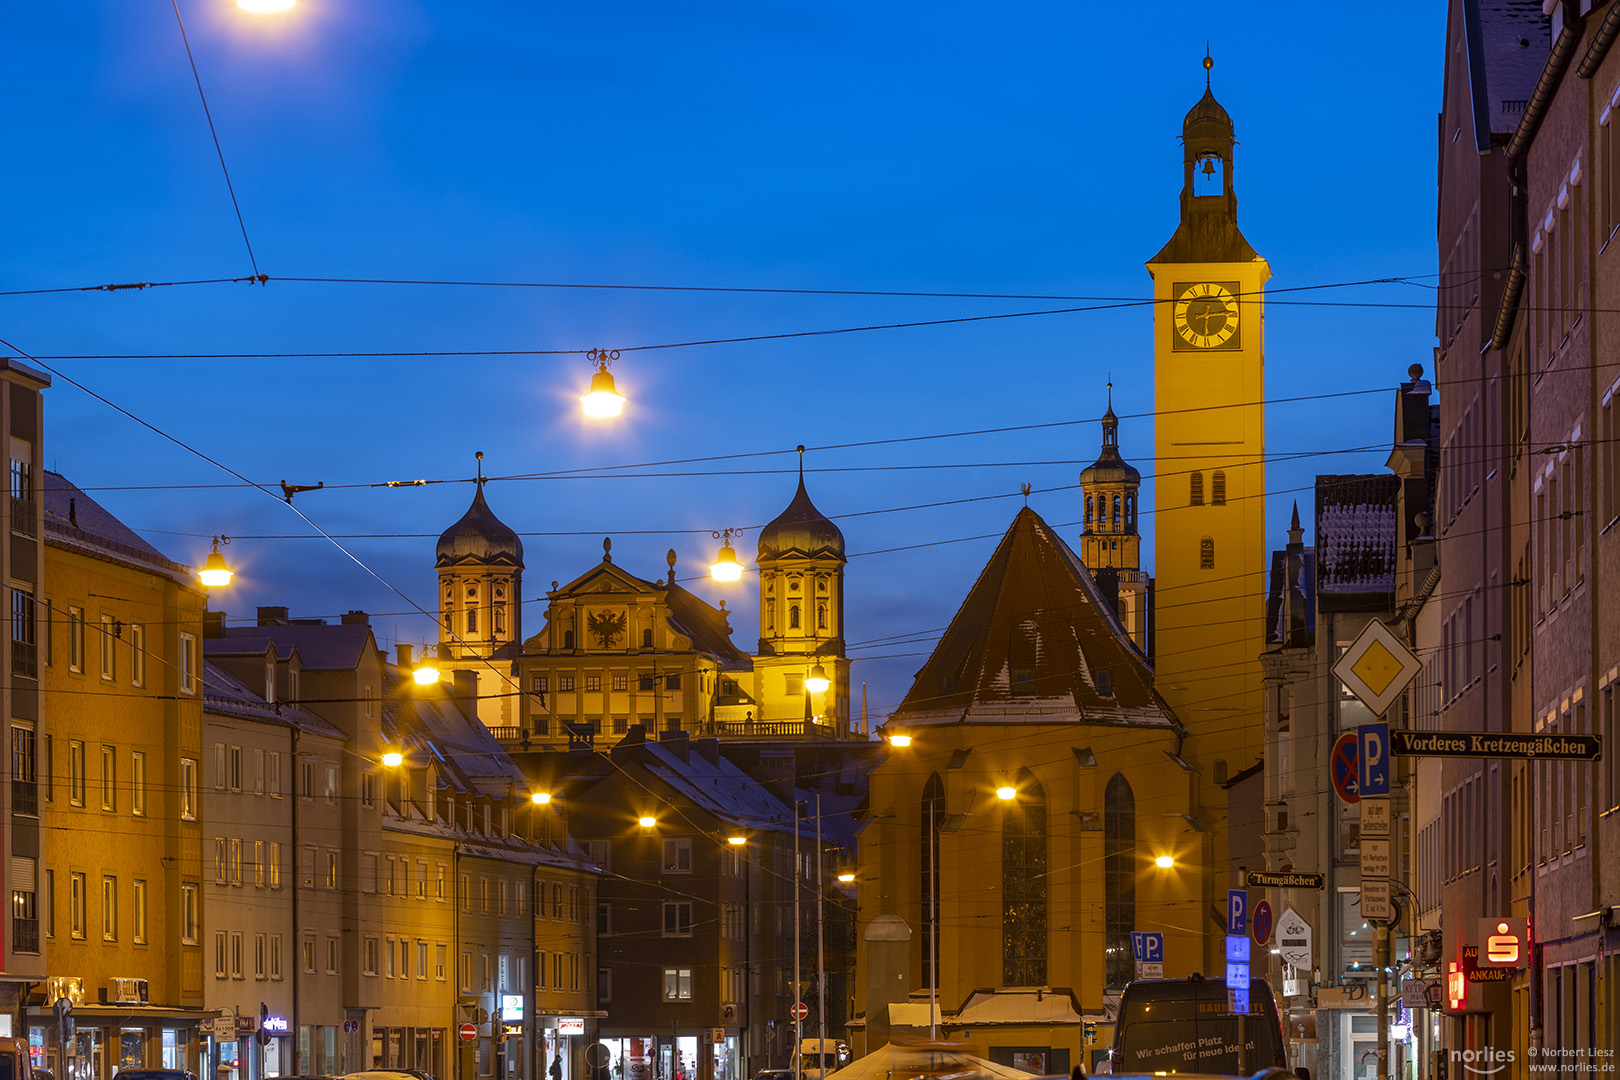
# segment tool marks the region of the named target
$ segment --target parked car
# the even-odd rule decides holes
[[[798,1080],[791,1069],[762,1069],[755,1073],[754,1080]]]
[[[197,1080],[196,1074],[187,1070],[153,1069],[138,1069],[134,1070],[120,1070],[114,1074],[114,1080]]]
[[[1248,1013],[1233,1013],[1225,983],[1196,976],[1186,979],[1138,980],[1127,984],[1122,993],[1110,1062],[1116,1075],[1191,1069],[1227,1076],[1262,1075],[1275,1069],[1286,1077],[1286,1052],[1275,996],[1263,979],[1251,979]]]
[[[33,1072],[27,1044],[23,1039],[5,1037],[0,1039],[0,1080],[30,1080],[39,1074]]]
[[[424,1071],[415,1069],[382,1069],[378,1070],[364,1070],[342,1075],[341,1080],[436,1080],[430,1074]]]

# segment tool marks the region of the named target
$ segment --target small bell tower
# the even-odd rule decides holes
[[[1102,420],[1103,438],[1098,460],[1079,474],[1084,510],[1080,549],[1081,560],[1103,591],[1115,601],[1115,610],[1123,627],[1144,654],[1148,649],[1148,575],[1140,569],[1140,535],[1138,529],[1138,503],[1141,473],[1121,457],[1118,438],[1119,419],[1112,408],[1110,380],[1107,390],[1107,408]]]

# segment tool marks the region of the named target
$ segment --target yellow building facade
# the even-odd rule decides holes
[[[1263,652],[1267,556],[1265,532],[1264,287],[1271,270],[1238,230],[1233,175],[1234,125],[1208,89],[1183,121],[1184,175],[1180,222],[1171,240],[1147,263],[1154,287],[1155,423],[1155,687],[1190,732],[1182,758],[1192,766],[1197,793],[1194,812],[1211,832],[1207,856],[1211,870],[1227,868],[1225,796],[1221,785],[1260,759],[1264,743],[1259,655]],[[1218,936],[1211,934],[1206,965],[1217,963]],[[1211,874],[1209,902],[1225,884]]]
[[[24,1009],[28,1033],[42,1048],[38,1062],[66,1076],[52,1004],[61,997],[73,1002],[76,1052],[83,1080],[109,1080],[120,1068],[200,1068],[200,1021],[204,1020],[203,937],[202,685],[200,640],[205,602],[187,567],[170,561],[60,475],[43,474],[45,580],[40,659],[48,719],[40,745],[41,907],[46,964],[43,998]]]

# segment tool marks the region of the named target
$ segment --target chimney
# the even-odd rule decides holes
[[[719,740],[715,738],[694,739],[691,745],[698,752],[700,756],[712,764],[718,765],[720,757],[719,748]]]
[[[761,751],[758,761],[759,774],[763,775],[766,780],[765,786],[788,807],[792,808],[796,801],[795,778],[795,757],[792,750]]]
[[[289,610],[287,606],[258,606],[257,611],[257,626],[264,627],[287,625]]]
[[[688,732],[681,730],[679,731],[667,731],[659,733],[659,742],[683,761],[689,760],[690,744]]]
[[[609,756],[611,761],[640,763],[645,760],[645,725],[637,723],[630,726],[624,736],[610,749]]]
[[[366,612],[358,610],[351,610],[341,616],[341,625],[369,625],[369,617]]]
[[[224,611],[204,611],[203,632],[203,638],[221,638],[225,637],[224,618]]]
[[[476,721],[478,717],[478,674],[471,670],[453,670],[451,674],[453,682],[451,693],[459,709],[467,719]]]
[[[396,662],[399,667],[407,669],[414,667],[413,654],[413,646],[409,644],[396,644]]]

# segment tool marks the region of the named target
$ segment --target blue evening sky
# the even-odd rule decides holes
[[[754,532],[789,502],[801,442],[812,496],[848,537],[848,639],[876,721],[897,703],[1024,499],[1073,542],[1080,513],[1076,472],[1095,458],[1109,373],[1126,456],[1151,476],[1151,309],[1143,306],[659,349],[642,347],[1091,306],[1086,301],[309,283],[295,277],[973,293],[1138,299],[1151,295],[1144,263],[1174,231],[1181,178],[1180,120],[1202,93],[1205,40],[1215,54],[1214,90],[1237,124],[1236,184],[1244,233],[1273,266],[1272,290],[1399,276],[1419,280],[1291,296],[1371,306],[1268,306],[1268,393],[1273,400],[1394,386],[1414,361],[1431,367],[1435,160],[1445,5],[983,3],[593,3],[301,0],[288,16],[248,17],[227,0],[179,0],[258,267],[271,282],[0,296],[0,337],[165,433],[264,485],[326,483],[295,506],[343,542],[373,577],[288,508],[59,379],[47,395],[47,460],[174,559],[200,565],[212,534],[228,534],[238,582],[213,600],[234,618],[275,603],[307,616],[370,610],[382,644],[436,640],[433,624],[388,588],[433,609],[433,539],[466,509],[477,449],[492,477],[488,501],[526,540],[525,632],[539,630],[549,582],[572,580],[600,559],[602,535],[630,572],[658,578],[672,546],[683,577],[699,574],[717,548],[707,530],[744,526],[739,552],[751,563]],[[8,18],[8,160],[0,176],[0,291],[244,277],[252,271],[168,0],[92,0],[15,7]],[[1278,403],[1269,410],[1268,532],[1282,545],[1290,499],[1307,499],[1314,473],[1382,471],[1391,429],[1392,393]],[[578,415],[590,347],[624,349],[614,371],[631,404],[618,422],[591,426]],[[755,646],[753,576],[734,586],[694,585],[737,611],[734,640]],[[578,349],[564,355],[467,356],[467,352]],[[987,430],[999,433],[872,445],[874,441]],[[640,464],[619,476],[554,474]],[[464,481],[404,488],[366,486],[417,479]]]

